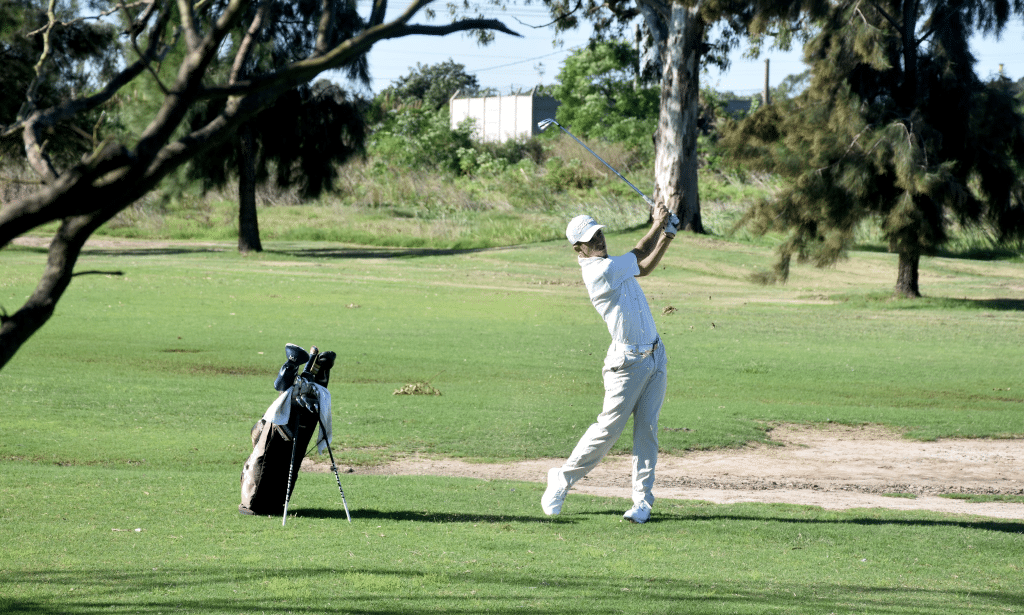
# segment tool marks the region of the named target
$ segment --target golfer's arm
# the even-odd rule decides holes
[[[672,237],[664,233],[666,220],[662,219],[654,222],[632,252],[636,255],[641,277],[653,271],[662,258],[672,242]]]
[[[654,271],[668,247],[673,237],[663,232],[661,228],[652,228],[653,233],[647,235],[652,235],[642,249],[643,239],[633,251],[636,255],[640,272],[639,277],[645,276]]]

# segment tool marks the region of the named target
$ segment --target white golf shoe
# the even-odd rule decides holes
[[[651,506],[644,500],[642,500],[636,504],[629,510],[624,513],[623,518],[628,520],[631,522],[641,524],[646,522],[649,520],[651,512]]]
[[[551,468],[548,473],[548,478],[547,487],[542,497],[541,503],[543,511],[547,515],[559,515],[569,487],[560,468]]]

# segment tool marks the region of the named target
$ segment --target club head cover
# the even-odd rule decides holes
[[[298,369],[308,361],[309,357],[309,353],[299,346],[289,343],[287,343],[285,350],[287,362],[283,364],[277,377],[274,382],[274,389],[281,392],[286,391],[295,381]]]
[[[306,363],[309,358],[309,353],[301,347],[294,344],[288,343],[285,348],[286,358],[289,363],[302,364]]]
[[[314,378],[314,382],[322,386],[327,387],[329,382],[330,369],[334,366],[336,358],[336,353],[332,351],[327,351],[320,354],[317,361],[319,368]]]

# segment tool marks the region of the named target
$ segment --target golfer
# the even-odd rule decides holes
[[[655,208],[652,227],[631,251],[621,256],[609,257],[602,229],[590,216],[580,215],[571,220],[566,230],[566,236],[576,252],[591,302],[605,321],[612,339],[603,366],[605,394],[602,412],[584,434],[568,459],[561,467],[549,469],[547,487],[542,497],[542,508],[546,515],[559,515],[568,490],[578,481],[594,469],[619,438],[630,416],[634,417],[633,433],[632,506],[623,516],[634,523],[644,523],[649,519],[654,498],[652,494],[658,450],[657,424],[667,385],[667,358],[646,299],[636,278],[651,273],[660,261],[676,231],[677,219],[666,225],[670,215],[665,208]]]

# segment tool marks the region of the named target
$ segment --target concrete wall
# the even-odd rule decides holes
[[[475,98],[451,98],[450,103],[450,125],[453,129],[468,118],[475,119],[474,138],[480,141],[496,141],[501,142],[516,138],[527,138],[540,133],[536,123],[544,119],[553,118],[559,104],[554,98],[546,96],[536,96],[532,93],[527,95],[518,95]]]

